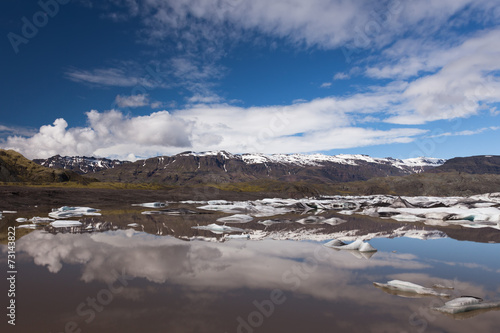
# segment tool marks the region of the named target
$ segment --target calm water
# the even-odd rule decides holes
[[[64,233],[53,234],[37,229],[17,240],[17,319],[15,328],[2,323],[11,332],[192,332],[315,332],[319,331],[370,332],[497,332],[500,322],[500,311],[477,312],[450,316],[433,311],[429,307],[442,305],[447,299],[436,297],[404,297],[387,293],[372,284],[397,279],[409,281],[429,287],[435,284],[453,286],[454,290],[442,290],[454,296],[473,295],[488,300],[500,300],[500,263],[498,259],[500,244],[478,243],[447,238],[430,240],[405,238],[377,238],[369,241],[378,251],[372,257],[327,248],[315,241],[264,240],[260,241],[231,240],[222,243],[202,241],[186,241],[166,235],[154,235],[159,229],[157,217],[153,217],[150,233],[130,229],[78,234]],[[164,232],[186,232],[203,219],[212,222],[206,215],[194,221],[184,218],[180,222],[189,226],[162,225]],[[127,223],[150,218],[125,212],[113,212],[114,217]],[[2,245],[2,267],[6,267],[6,247]],[[179,217],[161,217],[173,221]]]

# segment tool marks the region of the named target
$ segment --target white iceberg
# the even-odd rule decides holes
[[[58,220],[60,221],[55,221],[50,223],[50,225],[56,228],[73,227],[82,226],[82,223],[78,221],[62,220]]]
[[[136,206],[150,208],[161,208],[166,206],[166,203],[162,202],[152,202],[150,203],[132,204],[132,206]]]
[[[29,229],[36,229],[38,226],[35,224],[23,224],[25,225],[20,225],[15,228],[18,229],[24,229],[22,228]]]
[[[376,252],[377,250],[367,242],[358,239],[348,245],[340,240],[335,239],[331,241],[324,244],[323,243],[324,246],[340,250],[355,250],[361,252]]]
[[[420,285],[405,281],[397,280],[390,280],[386,284],[375,282],[373,282],[374,285],[381,288],[390,290],[398,292],[414,294],[423,295],[429,295],[443,297],[450,297],[449,294],[440,293],[430,288],[427,288]]]
[[[192,227],[192,229],[205,230],[210,231],[216,234],[230,233],[233,232],[242,232],[246,231],[240,228],[231,227],[223,225],[223,226],[215,224],[210,224],[206,226],[198,226]]]
[[[74,207],[65,206],[55,209],[53,209],[51,213],[47,214],[51,217],[55,219],[61,219],[73,217],[80,217],[84,215],[91,216],[100,216],[99,209],[96,209],[88,207]]]
[[[247,223],[253,220],[253,217],[252,217],[248,215],[240,214],[236,214],[230,216],[224,217],[217,219],[218,222],[227,223]]]
[[[246,234],[241,234],[243,235],[226,235],[225,234],[224,239],[246,239],[246,240],[250,239],[250,235]]]
[[[27,222],[27,219],[25,218],[17,218],[15,221],[19,223],[22,223]]]
[[[30,219],[30,221],[34,223],[49,223],[54,221],[54,219],[46,217],[40,217],[36,216]]]
[[[453,314],[471,311],[482,309],[500,308],[500,302],[484,302],[481,298],[470,296],[463,296],[447,302],[441,307],[434,307],[433,309],[444,313]]]
[[[137,223],[131,223],[126,225],[129,227],[133,227],[133,228],[141,226]]]

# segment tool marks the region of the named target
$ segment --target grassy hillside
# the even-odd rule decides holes
[[[96,180],[81,176],[71,171],[56,169],[56,170],[44,167],[37,164],[26,158],[19,153],[12,150],[6,150],[0,149],[0,182],[6,182],[38,184],[65,182],[74,182],[82,184],[87,184]]]

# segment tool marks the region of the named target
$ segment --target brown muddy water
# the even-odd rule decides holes
[[[232,214],[199,210],[195,204],[171,204],[166,208],[176,210],[177,215],[145,215],[140,212],[153,209],[118,204],[102,210],[102,216],[77,218],[87,226],[108,223],[102,230],[38,228],[34,230],[16,229],[16,326],[8,325],[7,313],[9,285],[4,278],[1,287],[4,294],[2,332],[317,332],[497,332],[500,322],[500,312],[496,310],[482,310],[447,316],[432,309],[455,297],[469,294],[490,301],[500,300],[500,231],[488,228],[470,230],[462,227],[436,228],[414,223],[402,223],[356,215],[344,216],[329,212],[308,214],[313,216],[340,217],[348,222],[339,225],[301,224],[294,222],[305,215],[296,213],[257,218],[247,223],[229,225],[245,229],[251,236],[252,240],[228,239],[208,231],[191,228],[216,223],[217,219]],[[409,281],[427,287],[438,284],[454,289],[439,289],[450,298],[390,292],[373,286],[373,282],[386,282],[395,279]],[[378,252],[362,255],[358,252],[340,251],[322,246],[327,241],[338,236],[367,239]],[[1,233],[7,233],[8,226],[17,226],[17,217],[47,216],[48,207],[34,207],[14,214],[3,214]],[[0,263],[6,277],[8,246],[2,243]],[[257,222],[270,219],[290,221],[266,226]],[[137,223],[137,228],[127,227],[132,223]]]

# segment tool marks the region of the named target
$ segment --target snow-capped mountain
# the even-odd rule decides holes
[[[99,179],[109,181],[144,182],[152,182],[176,184],[196,183],[224,183],[261,180],[298,181],[321,183],[343,182],[369,179],[374,177],[399,176],[422,172],[443,165],[445,159],[426,158],[422,157],[402,160],[391,158],[376,158],[365,155],[354,155],[344,154],[331,156],[322,154],[276,154],[272,155],[258,154],[232,154],[225,151],[214,151],[197,153],[188,151],[172,156],[162,156],[131,162],[85,157],[67,157],[55,156],[46,160],[35,160],[39,164],[53,168],[71,169],[82,174],[90,174]]]
[[[56,155],[47,159],[38,159],[32,160],[36,163],[46,167],[57,169],[65,169],[74,171],[80,174],[91,174],[125,164],[131,163],[127,161],[113,160],[104,158],[86,157],[75,156],[73,157]]]
[[[422,157],[405,159],[383,158],[376,158],[360,154],[343,154],[335,155],[313,154],[274,154],[270,155],[260,154],[246,154],[236,155],[228,153],[224,151],[210,151],[201,153],[189,152],[181,153],[180,156],[194,156],[198,157],[205,156],[215,156],[220,155],[227,159],[240,159],[247,164],[267,164],[276,163],[288,165],[303,166],[321,166],[328,163],[331,163],[355,166],[366,163],[389,165],[414,173],[418,173],[441,165],[445,163],[446,159]]]

